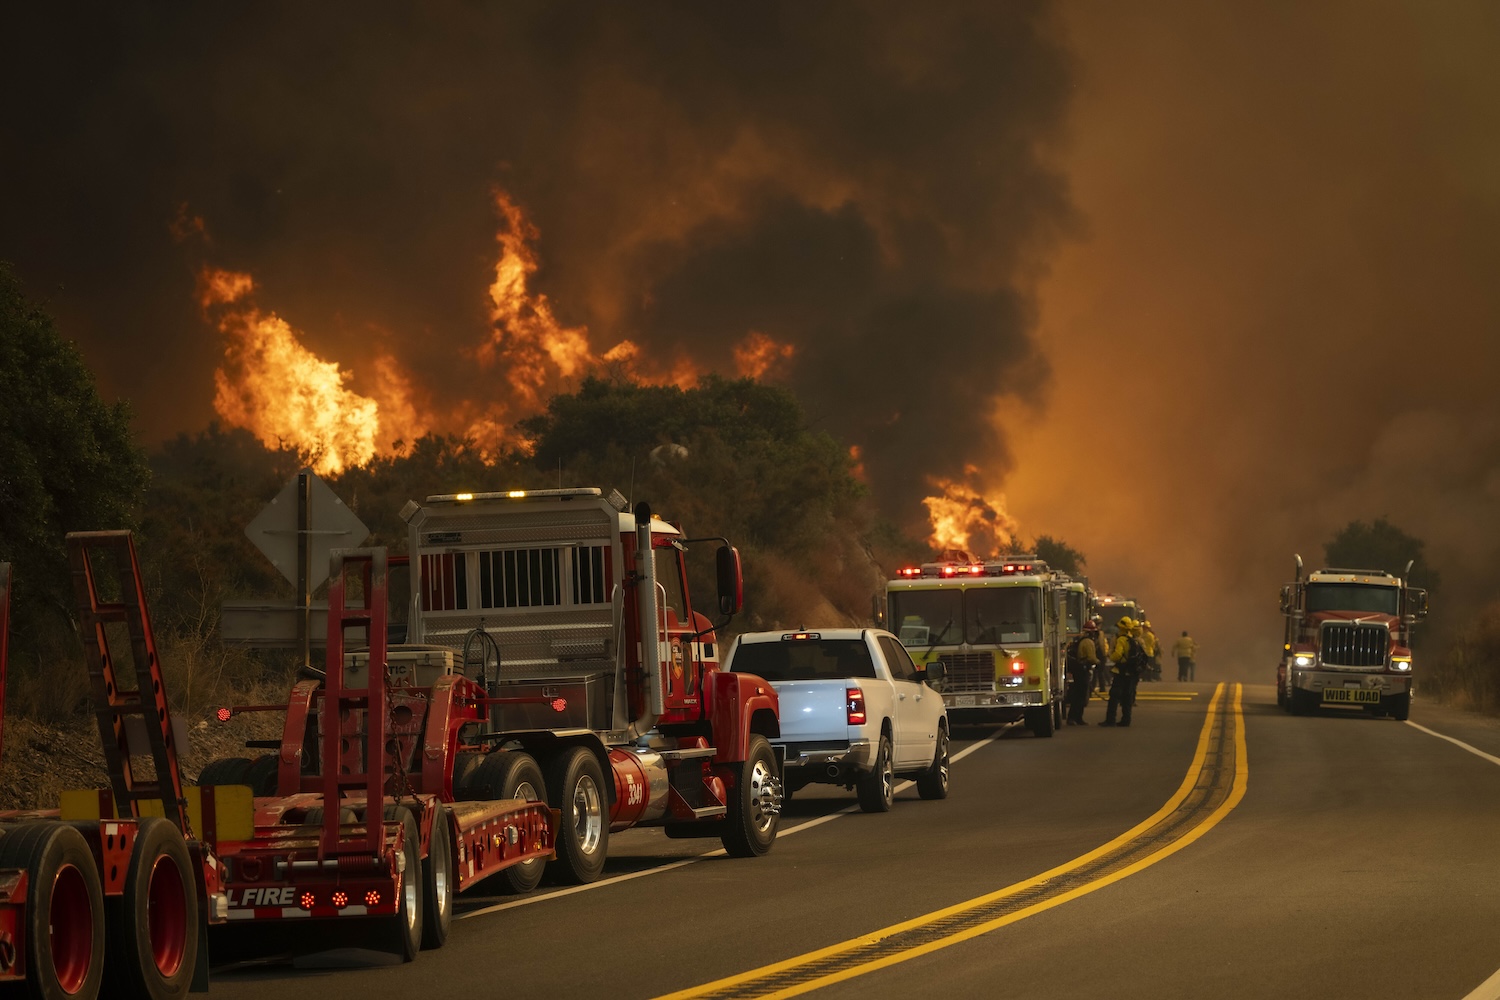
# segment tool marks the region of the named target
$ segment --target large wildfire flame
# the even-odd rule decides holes
[[[964,550],[985,558],[1009,551],[1018,534],[1019,525],[1005,509],[1004,495],[987,496],[971,484],[978,476],[978,468],[970,466],[965,469],[968,482],[938,478],[930,482],[941,494],[925,498],[923,502],[928,510],[931,527],[929,543],[936,550]]]
[[[310,454],[314,470],[326,475],[369,462],[380,450],[389,450],[394,444],[393,433],[382,433],[382,427],[399,428],[404,435],[419,436],[426,428],[412,402],[410,385],[392,356],[376,354],[373,387],[372,396],[361,395],[346,386],[349,376],[337,363],[324,361],[303,346],[292,326],[274,313],[263,313],[250,301],[255,287],[251,275],[209,268],[200,277],[200,303],[215,316],[227,339],[224,364],[215,371],[215,410],[227,423],[248,429],[269,447],[291,446]]]
[[[541,234],[507,193],[496,192],[499,255],[488,290],[491,330],[470,357],[501,372],[510,391],[502,401],[446,400],[442,418],[419,405],[410,378],[393,355],[381,351],[359,375],[361,393],[350,387],[355,374],[311,352],[287,320],[254,305],[255,281],[250,274],[208,267],[200,274],[200,302],[227,338],[224,363],[215,373],[215,409],[225,422],[249,430],[270,447],[291,446],[313,456],[314,470],[330,475],[363,464],[436,428],[461,432],[489,460],[506,450],[530,445],[514,429],[516,421],[541,411],[552,393],[566,388],[566,381],[597,371],[614,371],[648,384],[693,386],[705,370],[684,353],[648,357],[638,344],[625,339],[599,354],[592,348],[587,327],[566,325],[557,318],[549,298],[529,286],[539,266],[534,244]],[[759,379],[790,362],[796,349],[760,331],[750,331],[732,352],[739,375]],[[193,226],[177,224],[184,235],[207,239],[203,220],[193,217]]]

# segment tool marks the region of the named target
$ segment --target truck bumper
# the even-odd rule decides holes
[[[777,744],[785,750],[783,776],[789,785],[796,789],[812,783],[846,784],[853,781],[858,774],[868,772],[873,766],[876,748],[870,741],[861,739],[837,746],[811,745],[794,743]]]
[[[1410,692],[1411,674],[1353,672],[1306,669],[1293,669],[1292,687],[1297,690],[1312,692],[1319,704],[1334,705],[1356,705],[1379,704],[1379,698],[1396,697]]]

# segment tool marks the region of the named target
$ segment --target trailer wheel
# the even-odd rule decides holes
[[[934,760],[929,769],[919,776],[916,783],[920,797],[929,800],[945,799],[948,795],[950,775],[949,768],[949,737],[946,727],[940,726],[938,732]]]
[[[490,753],[474,771],[466,786],[466,800],[494,800],[519,799],[547,802],[546,786],[540,767],[531,755],[522,751],[502,751]],[[546,860],[539,858],[506,868],[496,876],[497,883],[504,891],[514,894],[526,893],[535,889],[544,875]]]
[[[596,881],[602,873],[607,853],[609,823],[603,773],[597,758],[586,747],[574,746],[549,762],[546,785],[549,805],[561,811],[561,821],[555,842],[558,872],[564,881],[580,884]]]
[[[438,803],[433,815],[428,857],[422,862],[423,892],[425,906],[422,947],[429,949],[441,947],[446,941],[452,922],[456,875],[449,819],[450,809],[445,803]]]
[[[30,885],[24,919],[29,994],[42,1000],[63,1000],[79,996],[94,997],[100,989],[104,973],[105,953],[104,905],[100,879],[91,850],[78,830],[60,822],[41,822],[22,826],[0,839],[0,868],[24,868]]]
[[[245,757],[231,757],[213,760],[199,772],[197,782],[198,786],[223,785],[249,785],[248,775],[251,764],[250,759]]]
[[[882,733],[872,771],[857,778],[856,789],[861,810],[868,813],[889,811],[893,805],[894,777],[890,736]]]
[[[395,805],[386,807],[385,817],[388,822],[399,822],[403,829],[401,848],[405,858],[401,889],[397,899],[397,913],[385,920],[381,933],[385,950],[395,953],[403,962],[411,962],[420,950],[424,935],[424,912],[422,864],[418,826],[408,807]]]
[[[106,952],[110,966],[112,986],[121,989],[121,995],[151,1000],[185,997],[191,987],[199,943],[199,902],[189,853],[181,832],[167,819],[150,817],[139,820],[137,837],[126,872],[123,895],[106,900],[106,910],[109,920],[109,940]]]

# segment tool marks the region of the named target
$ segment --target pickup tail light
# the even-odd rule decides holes
[[[856,686],[846,687],[846,706],[847,724],[851,726],[864,725],[867,721],[865,699],[862,689]]]

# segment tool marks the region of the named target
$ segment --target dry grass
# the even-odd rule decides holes
[[[1449,647],[1431,663],[1423,666],[1419,687],[1421,691],[1456,707],[1493,714],[1500,713],[1500,602],[1494,602],[1483,609]]]

